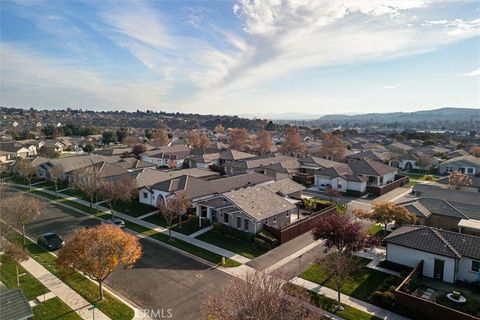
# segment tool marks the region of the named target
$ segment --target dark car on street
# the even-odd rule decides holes
[[[51,233],[46,233],[40,236],[37,240],[38,244],[43,247],[47,249],[52,251],[61,249],[65,244],[64,240],[58,235],[56,233],[50,232]]]
[[[109,224],[114,225],[118,227],[123,230],[124,228],[125,230],[125,222],[121,219],[114,217],[112,218],[106,219],[104,222],[105,224]]]

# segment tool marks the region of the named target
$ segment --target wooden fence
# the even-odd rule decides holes
[[[277,238],[278,244],[282,244],[287,242],[313,229],[322,215],[328,213],[333,213],[337,210],[335,205],[324,205],[324,208],[318,211],[313,213],[308,217],[296,221],[292,223],[281,228],[275,228],[271,226],[265,225],[264,228],[267,231],[271,233]]]
[[[389,192],[397,188],[408,184],[409,180],[409,177],[407,176],[396,175],[394,181],[381,187],[372,186],[368,185],[366,189],[367,192],[373,194],[377,196],[380,196]]]

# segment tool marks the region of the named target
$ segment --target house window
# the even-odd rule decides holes
[[[289,212],[287,212],[286,215],[287,219],[290,215]]]
[[[338,189],[342,189],[342,185],[340,184],[338,184],[337,187]]]
[[[248,231],[249,229],[249,220],[248,219],[244,219],[244,229]]]
[[[241,227],[241,217],[237,217],[237,228],[240,229]]]
[[[229,220],[229,215],[226,213],[224,213],[223,217],[224,215],[224,223],[228,224]]]
[[[472,260],[471,271],[476,272],[480,272],[480,261],[478,261]]]
[[[202,205],[201,210],[201,216],[202,218],[206,218],[207,216],[208,209],[207,207],[203,207]]]
[[[467,168],[467,174],[473,174],[474,172],[473,168]]]
[[[276,222],[276,216],[273,217],[273,222]]]
[[[143,192],[143,198],[148,198],[148,193],[147,192]]]

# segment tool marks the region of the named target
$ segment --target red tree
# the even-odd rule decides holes
[[[147,147],[143,144],[137,144],[132,147],[132,154],[136,155],[137,156],[147,151]]]
[[[363,226],[359,221],[355,221],[348,216],[335,213],[321,215],[316,226],[312,231],[313,236],[315,240],[325,240],[324,244],[327,251],[332,248],[336,248],[340,252],[350,253],[349,254],[379,245],[380,241],[379,237],[372,236],[363,231]]]

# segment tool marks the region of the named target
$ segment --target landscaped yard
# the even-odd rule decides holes
[[[20,287],[28,300],[31,300],[50,291],[39,281],[35,278],[29,273],[19,264],[19,273],[23,276],[20,276]],[[0,257],[1,266],[0,271],[0,281],[8,288],[16,288],[16,262],[5,254],[2,254]]]
[[[376,224],[375,224],[371,226],[367,231],[368,234],[377,236],[382,238],[386,236],[392,232],[390,231],[386,231],[384,230],[384,226]]]
[[[371,260],[363,258],[360,258],[360,266],[357,270],[353,272],[352,277],[345,282],[341,291],[345,294],[361,300],[368,301],[374,292],[389,278],[394,279],[398,279],[398,285],[401,281],[401,278],[397,278],[381,272],[365,267]],[[300,276],[305,279],[330,288],[335,289],[335,285],[332,279],[328,276],[324,267],[320,264],[314,264],[309,268],[300,275]]]
[[[201,228],[199,225],[199,219],[197,218],[192,218],[190,219],[182,222],[181,224],[177,223],[172,229],[173,230],[180,233],[188,235],[192,234],[200,230],[209,226],[211,222],[207,219],[202,219],[201,224]]]
[[[212,244],[236,253],[241,255],[247,258],[252,259],[263,254],[268,251],[267,249],[258,245],[252,241],[250,241],[236,237],[234,235],[223,233],[215,229],[213,229],[197,237],[198,239]]]
[[[60,193],[81,199],[86,201],[90,201],[90,199],[82,192],[73,189],[70,189],[63,191]],[[96,200],[94,196],[93,202],[96,202]]]
[[[138,217],[154,211],[156,210],[156,208],[139,202],[136,200],[132,200],[132,201],[128,203],[124,203],[119,201],[115,204],[114,209],[114,210],[134,217]]]
[[[143,220],[159,226],[166,227],[167,227],[167,223],[161,214],[157,213],[143,219]]]
[[[34,319],[37,320],[72,320],[81,320],[82,318],[60,299],[57,297],[48,300],[34,307],[33,308]]]

